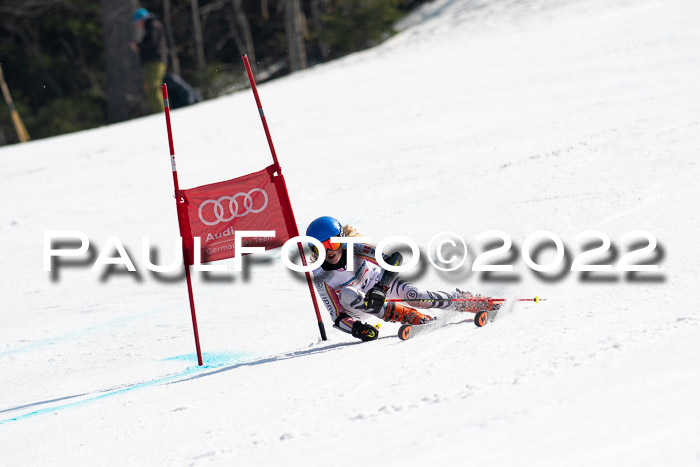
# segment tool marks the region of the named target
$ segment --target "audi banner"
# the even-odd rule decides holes
[[[274,237],[246,237],[242,239],[242,246],[263,247],[267,249],[281,247],[290,237],[286,226],[283,206],[288,206],[288,200],[280,199],[277,186],[284,183],[281,175],[273,175],[274,165],[263,170],[230,180],[180,191],[178,202],[181,231],[185,246],[185,261],[189,264],[193,264],[193,237],[201,237],[201,262],[205,263],[235,257],[234,239],[236,231],[273,230],[277,233]],[[286,190],[280,190],[282,197],[286,197]]]

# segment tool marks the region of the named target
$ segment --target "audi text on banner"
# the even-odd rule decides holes
[[[244,238],[242,246],[264,247],[268,249],[280,247],[290,238],[285,223],[282,207],[273,178],[271,167],[234,179],[180,191],[180,197],[185,200],[179,207],[179,214],[186,232],[182,232],[187,252],[185,260],[192,265],[193,237],[201,237],[201,261],[205,263],[235,257],[234,239],[236,231],[273,230],[277,233],[274,237],[260,237]]]

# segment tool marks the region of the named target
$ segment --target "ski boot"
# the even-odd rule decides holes
[[[415,325],[426,324],[435,318],[422,314],[413,308],[398,302],[390,302],[386,304],[385,312],[382,320],[389,322],[398,322],[398,323]]]

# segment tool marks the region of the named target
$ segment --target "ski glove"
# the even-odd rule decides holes
[[[378,338],[379,333],[378,329],[371,325],[366,323],[363,323],[358,320],[354,322],[352,332],[352,336],[360,339],[364,342],[374,340]]]
[[[366,293],[365,298],[364,306],[366,310],[371,310],[376,313],[380,311],[386,300],[386,290],[383,286],[375,286]]]

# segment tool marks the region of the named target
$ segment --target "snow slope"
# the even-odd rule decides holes
[[[141,253],[143,235],[159,247],[162,263],[175,256],[177,230],[163,116],[158,115],[108,127],[1,149],[0,194],[6,203],[0,213],[2,310],[0,332],[0,449],[3,465],[428,465],[697,465],[700,461],[700,375],[697,228],[700,73],[700,5],[693,1],[503,1],[435,0],[404,21],[401,33],[378,47],[259,87],[301,229],[319,215],[334,215],[376,241],[391,235],[409,235],[425,250],[431,237],[441,231],[457,231],[470,244],[470,262],[457,272],[442,273],[429,266],[408,276],[426,288],[459,288],[508,297],[547,297],[546,303],[517,303],[481,330],[468,323],[449,326],[403,343],[392,337],[398,326],[384,323],[379,341],[362,344],[326,324],[330,341],[320,342],[303,278],[284,269],[276,251],[251,263],[247,274],[231,274],[216,282],[195,279],[195,295],[206,366],[197,368],[184,281],[156,279],[144,268]],[[585,277],[571,271],[540,277],[514,256],[515,273],[495,282],[469,270],[481,232],[496,229],[510,234],[518,252],[528,234],[545,228],[564,239],[570,259],[581,250],[576,234],[595,228],[611,237],[618,261],[630,245],[619,237],[629,231],[648,230],[659,240],[655,253],[644,258],[660,265],[659,273],[632,276],[619,272]],[[244,91],[172,113],[180,185],[190,187],[243,175],[269,164],[269,155],[250,91]],[[86,231],[97,254],[112,235],[122,240],[141,274],[92,272],[87,265],[59,269],[56,279],[42,269],[43,237],[46,230]]]

